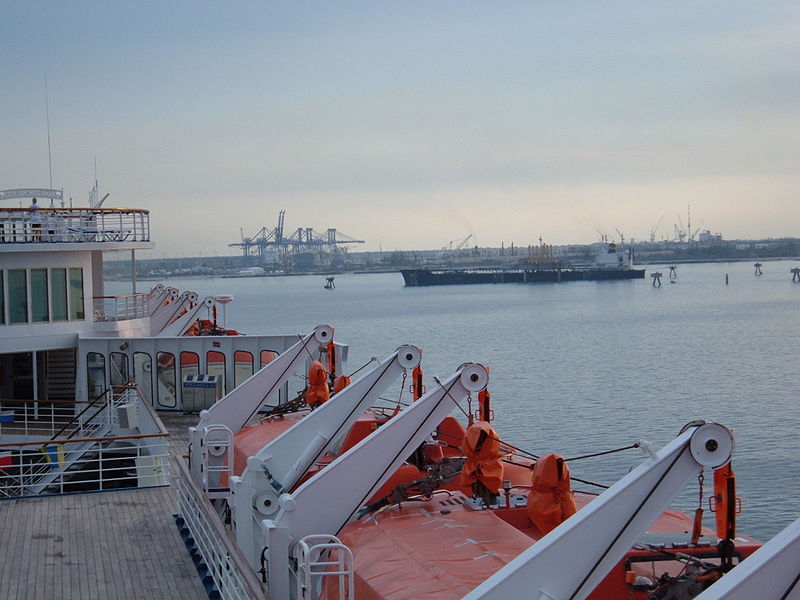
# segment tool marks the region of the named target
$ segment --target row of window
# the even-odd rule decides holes
[[[29,269],[11,269],[0,271],[0,324],[16,324],[84,320],[84,301],[83,268],[31,268]]]
[[[176,358],[174,354],[166,352],[156,352],[156,383],[154,396],[152,373],[153,361],[150,353],[140,352],[133,352],[133,373],[129,372],[128,356],[120,352],[111,352],[109,356],[110,362],[110,385],[121,385],[129,381],[132,375],[149,402],[163,408],[177,408],[177,387],[186,375],[200,375],[200,358],[197,353],[185,351],[179,354],[179,370],[176,370]],[[97,398],[105,392],[107,387],[105,361],[105,355],[91,351],[87,356],[87,373],[90,398]],[[234,353],[234,388],[254,374],[254,358],[252,353],[239,350]],[[205,375],[217,375],[222,381],[222,389],[226,391],[225,378],[226,359],[224,353],[217,351],[208,351],[206,355]],[[260,368],[272,361],[278,355],[275,351],[262,350],[259,358]]]

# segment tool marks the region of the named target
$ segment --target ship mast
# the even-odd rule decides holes
[[[46,112],[47,131],[48,153],[49,179],[49,185],[50,189],[53,189],[52,171],[51,146],[50,126],[49,115],[49,105],[47,83],[47,77],[45,72],[44,76],[45,90]]]

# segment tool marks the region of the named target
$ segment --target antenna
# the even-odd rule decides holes
[[[47,83],[46,71],[44,75],[45,89],[46,110],[47,130],[48,152],[49,174],[49,186],[51,190],[53,188],[52,171],[51,148],[50,124],[49,117],[49,105]]]

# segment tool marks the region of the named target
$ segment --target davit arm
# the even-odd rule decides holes
[[[321,345],[327,345],[333,338],[333,329],[327,325],[320,325],[315,328],[313,332],[303,337],[296,343],[247,380],[221,399],[209,409],[201,412],[198,426],[189,428],[190,442],[190,461],[191,471],[195,481],[205,489],[209,488],[203,480],[202,465],[207,464],[221,468],[232,463],[231,448],[233,435],[244,427],[247,422],[260,408],[297,370],[311,354],[315,350]]]
[[[273,520],[263,520],[260,526],[264,534],[260,545],[266,546],[270,592],[276,598],[289,598],[289,557],[293,545],[306,536],[318,534],[336,535],[345,524],[352,520],[360,507],[364,505],[452,410],[455,402],[461,401],[471,393],[484,389],[488,381],[488,372],[481,364],[467,363],[435,388],[336,459],[328,466],[304,483],[293,493],[283,493],[279,499],[279,512]]]
[[[313,411],[267,444],[255,455],[248,459],[247,466],[240,477],[232,477],[231,502],[236,528],[237,541],[242,548],[252,551],[253,529],[258,530],[258,523],[265,518],[273,518],[278,510],[278,501],[281,494],[292,489],[307,471],[322,455],[337,448],[353,424],[379,397],[394,380],[405,371],[416,367],[420,364],[421,352],[416,346],[404,345],[362,375],[320,407]]]
[[[651,525],[692,477],[696,477],[704,467],[719,468],[730,460],[735,443],[728,428],[712,423],[694,422],[674,440],[635,469],[468,594],[461,600],[474,600],[496,598],[531,598],[535,600],[581,600],[586,598],[633,545],[641,533]]]

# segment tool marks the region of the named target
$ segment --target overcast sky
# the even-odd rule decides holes
[[[527,245],[541,237],[553,244],[596,241],[598,232],[644,239],[664,215],[657,237],[671,235],[679,213],[685,225],[689,204],[693,225],[730,238],[800,236],[800,2],[734,1],[675,2],[549,1],[507,2],[11,2],[0,0],[1,101],[0,188],[49,186],[44,79],[48,78],[53,184],[83,206],[94,182],[95,156],[102,193],[111,192],[109,206],[149,208],[156,257],[235,253],[227,244],[275,225],[279,210],[286,209],[286,228],[336,229],[365,241],[364,250],[432,249],[472,234],[480,246]]]

